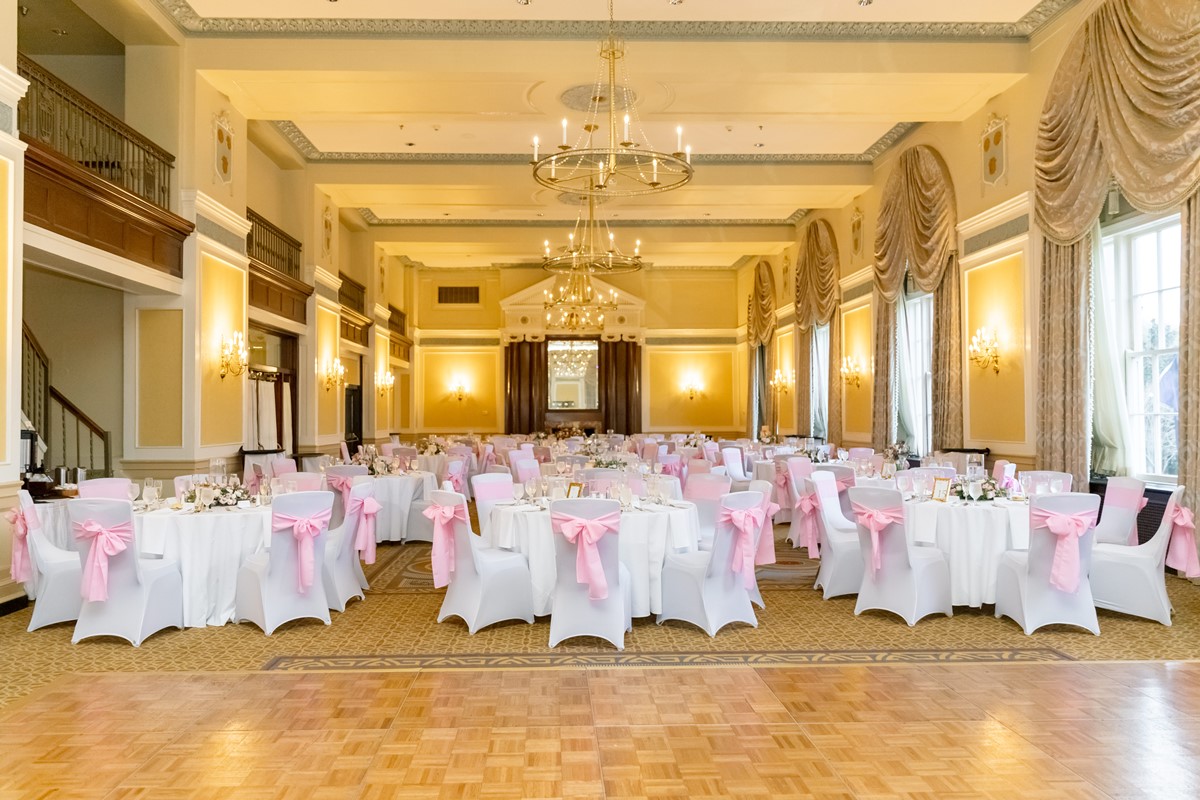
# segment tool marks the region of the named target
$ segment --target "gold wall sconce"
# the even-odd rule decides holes
[[[861,386],[863,367],[856,357],[844,357],[842,363],[840,373],[845,384],[857,388]]]
[[[220,366],[219,375],[222,380],[228,375],[239,376],[245,371],[248,365],[248,352],[243,335],[240,331],[222,337],[220,348]]]
[[[340,360],[326,360],[318,372],[318,376],[327,392],[338,386],[344,385],[345,381],[345,368]]]
[[[395,378],[394,374],[389,371],[382,371],[376,374],[376,384],[379,396],[383,396],[394,389]]]
[[[970,361],[984,370],[991,368],[995,374],[999,374],[1000,368],[999,342],[995,333],[986,327],[981,327],[974,334],[969,345],[968,352]]]
[[[768,385],[774,391],[786,395],[794,385],[795,378],[793,372],[786,370],[776,369],[773,377]]]
[[[452,384],[450,388],[451,397],[460,403],[464,402],[469,393],[468,388],[462,379],[456,379]]]
[[[681,388],[687,395],[689,400],[695,400],[698,395],[702,394],[704,388],[702,384],[696,376],[693,375],[686,378]]]

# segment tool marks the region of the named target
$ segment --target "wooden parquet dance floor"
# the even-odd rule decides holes
[[[1057,663],[982,665],[670,668],[328,672],[92,674],[62,678],[0,713],[0,798],[543,798],[1158,798],[1200,797],[1200,664],[1190,663]]]

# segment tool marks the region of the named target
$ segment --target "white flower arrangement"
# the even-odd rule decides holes
[[[183,500],[189,503],[197,504],[201,501],[211,497],[211,501],[205,505],[231,507],[235,506],[241,501],[250,501],[250,494],[244,486],[238,485],[230,485],[196,484],[192,489],[185,493]]]
[[[430,456],[444,454],[446,450],[443,445],[431,439],[420,440],[417,446],[418,452],[423,455]]]

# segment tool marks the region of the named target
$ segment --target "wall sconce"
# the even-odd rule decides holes
[[[318,377],[323,383],[325,390],[329,391],[337,386],[344,385],[345,379],[345,368],[340,360],[331,361],[327,359],[318,373]]]
[[[768,385],[773,391],[785,394],[794,386],[794,375],[791,371],[787,371],[776,369],[773,377]]]
[[[222,380],[228,374],[239,376],[244,372],[248,364],[248,352],[242,332],[235,332],[228,336],[222,336],[220,348],[220,368],[219,375]]]
[[[696,396],[702,393],[704,388],[699,379],[694,376],[688,376],[681,389],[688,394],[688,400],[694,400]]]
[[[450,388],[451,396],[456,400],[461,403],[465,400],[468,394],[468,389],[464,381],[460,379],[456,379],[452,384]]]
[[[383,396],[388,392],[392,391],[395,381],[395,375],[389,371],[381,371],[376,374],[375,380],[379,395]]]
[[[840,373],[845,384],[857,388],[861,386],[862,375],[863,367],[855,357],[847,357],[843,359]]]
[[[994,332],[985,327],[981,327],[975,333],[969,345],[968,351],[971,362],[985,370],[990,367],[996,375],[1000,373],[1000,367],[999,342]]]

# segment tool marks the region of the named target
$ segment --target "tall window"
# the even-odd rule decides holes
[[[898,299],[897,314],[898,339],[898,437],[907,443],[911,451],[919,455],[931,453],[932,418],[933,295],[928,293],[913,294],[905,293]]]
[[[1144,479],[1173,482],[1178,474],[1179,338],[1180,310],[1181,226],[1177,214],[1142,224],[1135,222],[1111,226],[1102,240],[1103,283],[1113,289],[1102,298],[1113,320],[1119,347],[1124,349],[1124,391],[1129,417],[1128,464],[1131,474]]]
[[[829,338],[830,326],[827,324],[813,328],[811,338],[810,367],[810,431],[812,436],[828,439],[828,391],[830,378],[829,353]]]

